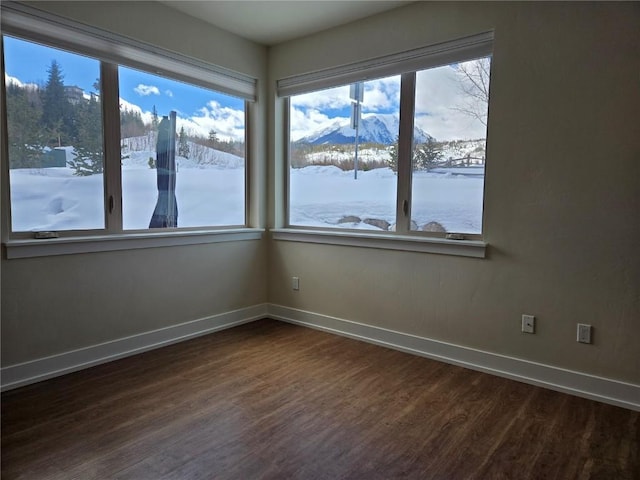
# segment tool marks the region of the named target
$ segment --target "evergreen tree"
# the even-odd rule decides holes
[[[42,115],[42,111],[38,96],[35,92],[9,82],[6,86],[6,101],[8,148],[8,155],[10,168],[27,168],[39,166],[45,144],[45,140],[40,127],[40,119]]]
[[[103,172],[103,144],[101,112],[101,104],[98,96],[92,94],[91,98],[88,102],[78,105],[77,110],[79,129],[78,139],[75,146],[75,159],[69,163],[75,170],[75,174],[79,176],[85,176]]]
[[[146,128],[139,112],[125,109],[120,111],[120,116],[121,138],[127,138],[142,136],[145,134]]]
[[[155,105],[153,105],[152,112],[152,123],[151,125],[152,131],[157,132],[159,123],[157,110]]]
[[[208,142],[208,146],[212,147],[210,148],[215,148],[217,143],[218,143],[217,134],[213,129],[209,131]]]
[[[63,137],[65,142],[71,139],[66,138],[68,132],[64,125],[68,125],[69,111],[68,105],[70,103],[66,100],[63,80],[64,76],[60,66],[56,60],[52,60],[51,64],[47,71],[48,75],[47,81],[42,92],[42,104],[43,108],[42,119],[43,126],[47,131],[50,137],[49,142],[51,146],[61,146],[63,142]]]
[[[394,173],[397,173],[398,167],[398,148],[399,136],[396,136],[395,142],[389,147],[389,153],[390,157],[388,161],[388,165]]]
[[[189,158],[190,149],[187,140],[187,136],[184,130],[184,127],[181,127],[179,134],[178,149],[178,155],[185,158]]]
[[[440,143],[431,139],[426,142],[417,146],[414,152],[414,167],[420,169],[429,170],[437,166],[443,157],[442,146]]]

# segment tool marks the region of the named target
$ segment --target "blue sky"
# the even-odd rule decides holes
[[[174,109],[178,115],[178,128],[184,127],[188,133],[206,136],[211,129],[217,132],[218,138],[240,140],[244,138],[244,100],[125,67],[119,67],[120,96],[124,103],[140,109],[145,121],[150,121],[150,113],[154,106],[161,117]],[[461,96],[455,72],[456,63],[419,73],[416,94],[416,125],[439,140],[484,137],[487,129],[475,120],[456,111],[455,107],[469,101]],[[6,73],[24,83],[46,83],[48,70],[54,58],[63,71],[65,85],[77,85],[87,92],[93,91],[93,84],[99,75],[99,62],[93,59],[5,36],[4,40]],[[293,102],[291,137],[295,139],[327,127],[338,119],[348,120],[350,113],[349,85],[296,96]],[[400,76],[394,76],[366,82],[362,113],[391,113],[398,115]]]
[[[244,111],[244,100],[220,93],[125,67],[119,67],[119,80],[120,98],[130,104],[140,107],[142,113],[151,112],[154,106],[160,116],[169,114],[172,109],[178,113],[178,126],[184,125],[187,131],[206,135],[211,128],[219,132],[219,138],[237,138],[243,136],[243,129],[239,124]],[[52,60],[56,60],[62,72],[64,84],[78,86],[88,93],[94,91],[93,84],[99,77],[100,64],[98,60],[10,37],[4,35],[5,65],[6,74],[17,79],[23,83],[45,85]]]

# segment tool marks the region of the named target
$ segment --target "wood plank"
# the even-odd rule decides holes
[[[270,320],[263,320],[8,392],[2,393],[2,478],[38,480],[102,479],[237,479],[432,478],[497,479],[640,478],[640,414],[634,412],[309,329]]]

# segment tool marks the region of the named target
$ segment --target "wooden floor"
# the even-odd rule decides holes
[[[640,479],[640,413],[630,411],[304,328],[274,321],[264,320],[2,394],[2,480],[81,479],[189,480],[194,479],[510,479]]]

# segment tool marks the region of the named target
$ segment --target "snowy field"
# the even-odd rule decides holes
[[[103,176],[99,174],[83,177],[74,176],[71,168],[48,168],[44,169],[25,169],[11,170],[12,227],[14,231],[49,231],[104,228]],[[185,227],[244,225],[244,168],[226,169],[211,167],[206,169],[182,168],[177,175],[176,195],[178,208],[178,226]],[[149,168],[123,167],[123,225],[125,230],[147,229],[157,200],[156,171]]]
[[[378,229],[364,222],[365,219],[379,219],[391,224],[395,223],[396,175],[388,168],[358,172],[358,179],[354,180],[352,171],[343,171],[333,166],[312,166],[299,169],[292,169],[290,178],[291,224],[300,226]],[[103,178],[101,174],[84,177],[74,176],[72,168],[12,169],[10,170],[13,231],[28,231],[86,229],[104,229]],[[236,163],[233,167],[218,165],[181,165],[178,170],[176,191],[179,227],[244,225],[244,169]],[[419,228],[431,221],[439,222],[448,232],[481,233],[483,182],[482,168],[472,167],[468,169],[450,169],[435,173],[418,172],[414,175],[412,218]],[[126,230],[147,229],[157,199],[156,171],[138,161],[130,161],[123,166],[123,223]],[[347,216],[359,217],[363,222],[338,223]]]
[[[291,224],[301,226],[351,228],[378,230],[380,229],[364,222],[365,218],[383,220],[393,225],[395,221],[397,177],[390,168],[384,168],[358,172],[358,179],[354,180],[354,171],[343,171],[334,166],[312,166],[299,169],[292,169],[290,179],[290,210]],[[418,229],[433,221],[440,223],[448,232],[469,233],[481,233],[483,194],[483,168],[471,167],[454,169],[442,169],[441,173],[417,172],[413,176],[412,207],[412,218]],[[340,222],[347,216],[359,217],[363,222]]]

